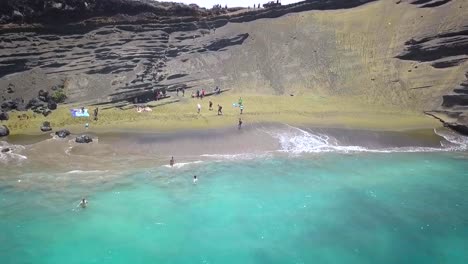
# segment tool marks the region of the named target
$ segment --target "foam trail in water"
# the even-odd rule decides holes
[[[163,167],[170,168],[181,168],[188,165],[198,164],[204,162],[202,161],[193,161],[193,162],[177,163],[176,162],[173,166],[167,165],[163,165]]]
[[[79,170],[74,170],[66,172],[66,174],[83,174],[100,173],[105,173],[110,171],[108,170],[91,170],[87,171]]]
[[[204,154],[200,156],[203,157],[214,159],[231,160],[250,160],[258,158],[266,158],[271,157],[271,153],[266,152],[268,153],[256,153],[258,154],[253,153],[249,153],[231,154]]]

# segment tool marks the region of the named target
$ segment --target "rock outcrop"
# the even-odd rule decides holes
[[[93,140],[90,136],[86,135],[82,135],[77,137],[76,136],[75,142],[78,143],[89,143],[93,142]]]
[[[5,121],[9,120],[9,116],[7,112],[0,112],[0,121]]]
[[[48,132],[52,130],[52,126],[51,128],[50,122],[46,121],[45,121],[40,128],[41,131],[44,132]]]
[[[443,101],[441,107],[431,111],[427,111],[426,114],[434,117],[441,121],[445,126],[450,128],[464,135],[468,135],[468,70],[465,74],[466,79],[449,94],[443,96]]]
[[[55,134],[56,135],[60,138],[65,138],[70,135],[70,132],[68,130],[64,129],[62,130],[56,131]]]
[[[10,133],[10,131],[7,126],[3,125],[1,125],[0,128],[0,137],[4,137],[9,135]]]

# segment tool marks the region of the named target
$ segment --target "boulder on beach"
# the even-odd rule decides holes
[[[68,130],[64,129],[62,130],[56,131],[55,134],[56,135],[61,138],[65,138],[70,135],[70,132]]]
[[[52,110],[56,110],[57,108],[57,103],[51,100],[48,102],[47,108],[48,106],[48,109]]]
[[[11,149],[7,147],[8,148],[4,148],[0,150],[1,153],[6,153],[11,152]]]
[[[5,121],[9,120],[9,116],[7,112],[0,112],[0,121]]]
[[[1,126],[0,127],[0,137],[4,137],[9,135],[10,133],[10,132],[7,126],[3,125]]]
[[[43,132],[47,132],[52,130],[51,125],[50,127],[50,122],[46,121],[45,121],[40,128],[41,131]]]
[[[75,142],[80,143],[89,143],[93,141],[92,138],[87,135],[83,135],[76,137]]]

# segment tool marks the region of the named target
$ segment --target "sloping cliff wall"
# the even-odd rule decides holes
[[[468,19],[466,15],[468,4],[464,0],[440,1],[344,1],[309,1],[280,9],[248,11],[204,18],[182,17],[157,17],[153,15],[121,16],[91,18],[79,23],[21,28],[4,27],[0,39],[0,91],[3,101],[21,97],[27,102],[38,89],[48,90],[55,85],[65,86],[69,101],[95,103],[128,99],[158,88],[173,90],[180,87],[188,89],[210,88],[218,86],[246,93],[289,94],[313,93],[322,96],[353,96],[362,101],[422,111],[437,109],[442,105],[443,96],[450,92],[462,82],[467,71],[467,39]]]

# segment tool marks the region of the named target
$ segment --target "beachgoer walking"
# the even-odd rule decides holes
[[[82,199],[77,207],[79,207],[86,208],[88,203],[88,201],[84,198],[82,198]]]
[[[238,129],[241,129],[243,122],[241,118],[239,118],[238,125]]]
[[[98,112],[99,110],[97,106],[94,110],[94,120],[97,121],[98,119]]]
[[[185,88],[182,88],[182,95],[184,98],[185,92]]]
[[[193,177],[193,184],[196,184],[198,180],[197,176],[195,174]]]
[[[213,109],[213,104],[211,100],[209,102],[209,111],[212,111]]]
[[[199,102],[197,105],[197,113],[200,114],[201,108],[201,106]]]
[[[201,94],[201,98],[202,100],[205,96],[205,89],[202,89]]]
[[[170,161],[170,166],[173,167],[175,163],[175,162],[173,155]]]
[[[238,101],[238,105],[241,106],[243,103],[243,101],[241,97],[240,97]]]
[[[200,92],[198,89],[196,92],[196,97],[199,98],[200,96]]]
[[[240,113],[242,116],[243,112],[244,106],[242,105],[240,105],[239,109],[240,107]]]
[[[176,95],[179,96],[179,88],[176,88]]]
[[[222,115],[223,114],[222,111],[222,106],[218,104],[218,115]]]

